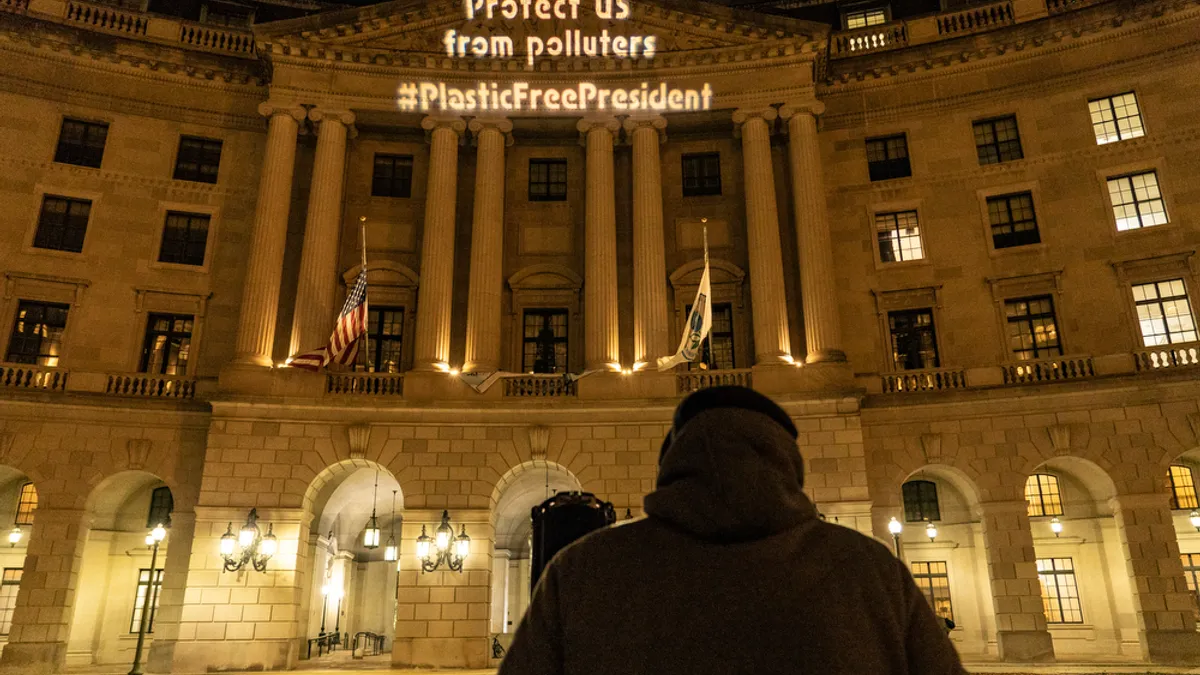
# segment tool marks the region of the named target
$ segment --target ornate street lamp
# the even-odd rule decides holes
[[[390,562],[397,562],[399,558],[399,552],[395,535],[395,502],[397,491],[393,490],[392,515],[390,529],[390,535],[385,548],[385,553],[384,560]]]
[[[903,529],[903,525],[894,517],[892,517],[889,522],[887,527],[893,539],[894,553],[898,558],[900,554],[900,535]]]
[[[273,524],[269,526],[268,533],[264,535],[261,534],[257,525],[258,518],[256,509],[252,508],[249,513],[246,522],[235,536],[232,530],[232,523],[228,525],[227,532],[220,538],[220,552],[224,560],[224,571],[237,572],[250,564],[255,571],[265,572],[268,560],[277,552],[278,543],[273,531]]]
[[[375,504],[376,505],[378,481],[378,470],[376,471],[375,486],[373,492],[373,497],[372,514],[367,524],[363,537],[363,544],[365,548],[372,550],[378,547],[380,542],[380,531],[377,521]]]
[[[1051,519],[1050,524],[1050,528],[1054,534],[1056,538],[1060,536],[1063,531],[1063,525],[1057,516]]]
[[[1189,521],[1192,526],[1200,533],[1200,511],[1192,510],[1189,516]]]
[[[440,524],[435,531],[433,539],[426,534],[426,529],[423,524],[421,534],[417,539],[417,557],[421,562],[423,572],[433,572],[444,564],[450,571],[462,572],[464,562],[470,552],[470,540],[465,531],[465,524],[461,528],[461,532],[456,538],[448,514],[444,509]]]
[[[23,532],[18,524],[14,526],[7,536],[11,547],[15,547],[21,540],[23,536]]]
[[[148,583],[143,602],[142,612],[140,618],[138,636],[135,649],[134,661],[128,675],[142,675],[143,672],[141,662],[144,645],[145,635],[148,630],[148,624],[151,615],[157,569],[156,571],[157,556],[160,543],[164,541],[167,533],[165,527],[160,523],[153,528],[146,536],[145,543],[152,548],[152,553]]]
[[[938,534],[938,529],[931,521],[927,520],[926,522],[925,533],[931,542],[935,540]]]

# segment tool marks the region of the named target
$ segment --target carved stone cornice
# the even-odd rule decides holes
[[[146,190],[163,190],[176,201],[207,203],[212,199],[253,197],[257,191],[257,186],[239,187],[225,187],[211,184],[131,174],[102,169],[87,168],[52,162],[40,162],[21,158],[0,155],[0,174],[10,174],[9,167],[35,171],[43,177],[43,181],[53,185],[58,176],[68,176],[86,186],[108,184],[112,183],[131,186]]]

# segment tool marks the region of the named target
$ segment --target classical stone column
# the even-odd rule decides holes
[[[983,534],[993,597],[1000,658],[1006,661],[1052,661],[1054,657],[1053,645],[1047,626],[1036,565],[1036,559],[1027,511],[1027,503],[1023,500],[981,502]]]
[[[422,119],[422,127],[429,132],[431,146],[426,198],[414,349],[414,369],[427,371],[447,367],[449,363],[456,201],[458,148],[460,135],[466,128],[465,122],[458,117],[429,117]]]
[[[306,111],[298,106],[288,107],[267,102],[259,105],[259,113],[269,118],[265,155],[261,171],[253,231],[246,267],[240,318],[236,342],[234,363],[268,367],[272,366],[272,353],[291,194],[297,136],[300,121],[305,119]]]
[[[0,660],[0,666],[14,666],[31,669],[49,666],[51,672],[60,672],[65,663],[75,592],[83,551],[86,529],[83,525],[84,510],[56,508],[44,503],[37,511],[29,536],[23,574],[15,603],[8,640]]]
[[[354,113],[347,111],[315,108],[309,111],[309,117],[317,128],[317,142],[297,289],[289,354],[293,355],[318,349],[328,343],[336,312],[335,297],[338,286],[338,248],[341,230],[347,135],[353,133]]]
[[[790,355],[790,345],[777,206],[770,145],[771,125],[777,116],[777,110],[769,108],[734,111],[733,119],[742,141],[749,266],[755,352],[755,363],[759,365],[784,363]]]
[[[665,253],[664,249],[661,168],[659,146],[665,139],[666,120],[660,116],[626,118],[624,126],[631,139],[633,154],[633,241],[634,361],[651,364],[659,357],[668,355],[668,339]]]
[[[807,348],[807,362],[845,361],[846,357],[842,349],[840,319],[837,302],[833,258],[816,124],[816,119],[824,110],[824,103],[812,101],[805,104],[784,106],[780,111],[787,121],[792,193],[799,259],[802,298]]]
[[[1194,665],[1200,663],[1200,635],[1196,631],[1196,622],[1193,614],[1195,599],[1186,584],[1168,496],[1166,492],[1118,495],[1112,502],[1120,538],[1126,557],[1126,569],[1130,578],[1139,632],[1148,659],[1155,663],[1173,663]]]
[[[498,370],[500,366],[501,318],[501,305],[503,281],[503,249],[505,170],[505,147],[511,140],[512,122],[503,118],[491,119],[477,118],[470,121],[469,128],[476,137],[477,154],[466,334],[464,372],[485,372]]]
[[[619,362],[618,301],[617,292],[617,265],[613,155],[614,135],[620,128],[619,123],[612,117],[588,117],[576,124],[586,148],[585,243],[585,277],[584,286],[585,308],[585,369],[602,369]]]

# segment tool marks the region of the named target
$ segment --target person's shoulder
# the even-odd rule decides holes
[[[853,553],[855,557],[873,562],[896,564],[895,556],[890,548],[876,539],[845,526],[826,522],[819,522],[814,525],[814,534],[827,544],[841,550]]]
[[[609,526],[590,532],[561,550],[554,558],[554,562],[559,565],[575,563],[622,554],[624,550],[641,548],[655,526],[650,519],[643,518],[632,522]]]

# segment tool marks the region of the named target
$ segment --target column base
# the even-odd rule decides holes
[[[221,392],[239,395],[276,397],[283,396],[316,398],[322,396],[325,380],[324,373],[317,373],[289,367],[278,368],[229,364],[222,368],[218,377],[218,388]]]
[[[2,656],[0,656],[0,673],[19,672],[23,675],[31,675],[43,673],[58,673],[63,671],[65,666],[67,650],[66,642],[50,642],[48,643],[12,643],[4,646]]]
[[[298,658],[298,652],[293,640],[274,640],[236,641],[224,640],[199,642],[185,641],[177,642],[169,669],[162,669],[162,663],[155,661],[153,670],[147,669],[148,673],[196,673],[252,671],[288,670],[294,667]]]
[[[1177,631],[1155,630],[1141,633],[1148,660],[1152,663],[1159,664],[1188,665],[1200,665],[1200,633],[1192,631]]]
[[[998,649],[1001,660],[1007,662],[1055,662],[1055,657],[1052,639],[1048,631],[998,631],[997,636]]]
[[[767,394],[823,393],[850,392],[854,387],[853,374],[846,362],[836,363],[831,362],[797,366],[798,365],[776,364],[756,365],[752,368],[753,378],[753,388]]]
[[[474,669],[487,668],[489,664],[488,637],[472,637],[470,638],[396,638],[393,643],[392,658],[392,665],[398,667],[467,668]]]
[[[843,363],[847,361],[846,353],[841,350],[831,349],[826,350],[822,350],[808,354],[806,358],[806,363],[810,364],[823,363]]]

